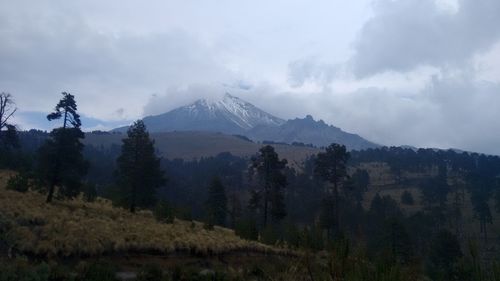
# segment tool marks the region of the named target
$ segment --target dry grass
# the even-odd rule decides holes
[[[180,252],[200,255],[217,254],[244,251],[262,253],[285,253],[285,251],[242,239],[235,235],[232,230],[217,227],[212,231],[205,230],[200,222],[193,223],[177,220],[172,224],[162,224],[155,221],[150,211],[142,211],[136,214],[132,214],[122,209],[113,207],[109,201],[99,199],[93,203],[88,203],[79,199],[68,201],[57,201],[51,204],[46,204],[43,195],[30,191],[26,193],[21,193],[4,189],[8,178],[12,173],[0,171],[0,213],[3,218],[12,222],[12,227],[8,234],[15,249],[24,253],[40,256],[91,256],[104,254],[125,253],[131,252],[138,253],[152,253],[166,255]]]
[[[163,157],[170,159],[180,158],[186,160],[198,159],[202,157],[206,157],[215,156],[222,152],[229,152],[235,156],[244,157],[249,157],[257,153],[263,144],[254,143],[246,141],[234,136],[210,132],[201,132],[179,131],[178,132],[156,133],[150,134],[155,140],[155,145]],[[296,168],[300,167],[303,161],[312,155],[318,153],[320,149],[315,148],[276,144],[274,147],[281,158],[286,158],[291,166]],[[114,144],[121,145],[121,139],[127,135],[123,134],[109,134],[105,135],[87,134],[83,142],[91,145],[108,147]]]

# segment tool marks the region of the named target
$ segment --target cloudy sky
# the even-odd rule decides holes
[[[308,114],[381,144],[425,147],[456,148],[500,155],[500,1],[496,0],[251,0],[155,0],[148,1],[118,0],[107,1],[25,0],[0,0],[0,91],[12,93],[20,110],[15,121],[24,129],[48,126],[42,119],[56,104],[62,91],[69,91],[75,95],[87,129],[105,129],[124,124],[143,116],[161,113],[203,97],[216,97],[227,91],[248,101],[281,118],[303,117]]]

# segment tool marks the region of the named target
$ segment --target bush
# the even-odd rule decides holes
[[[87,202],[94,202],[97,197],[97,192],[96,185],[92,183],[86,183],[84,186],[84,191],[83,189],[84,196],[84,200]]]
[[[170,224],[174,222],[174,209],[165,201],[160,201],[156,206],[153,213],[157,221]]]
[[[27,192],[29,189],[29,182],[28,178],[24,175],[19,174],[9,178],[6,188],[9,190],[12,190],[20,192]]]
[[[242,219],[236,223],[235,230],[236,235],[244,239],[251,240],[257,240],[258,238],[258,233],[257,226],[255,220],[251,219]]]
[[[414,199],[412,195],[409,191],[405,190],[403,194],[401,196],[401,200],[402,204],[409,205],[413,205],[414,203]]]
[[[262,243],[270,245],[275,245],[281,238],[281,232],[279,226],[267,225],[261,232],[261,239],[260,239]]]

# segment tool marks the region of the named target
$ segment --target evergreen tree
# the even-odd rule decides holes
[[[324,153],[318,153],[315,164],[315,174],[324,180],[327,181],[333,185],[333,189],[331,193],[333,199],[335,224],[340,231],[340,217],[339,210],[340,198],[339,188],[343,185],[344,180],[348,178],[346,165],[349,158],[349,154],[344,145],[334,144],[329,145]],[[334,227],[331,224],[328,228]]]
[[[208,191],[208,198],[206,202],[207,214],[207,224],[210,226],[217,225],[224,226],[226,221],[227,209],[227,199],[224,186],[219,178],[215,177],[209,186]]]
[[[84,138],[84,135],[80,128],[81,124],[80,117],[77,113],[77,106],[73,95],[63,91],[63,97],[55,107],[55,111],[47,116],[47,120],[51,121],[63,118],[63,122],[62,127],[57,128],[52,131],[48,140],[39,148],[39,170],[41,179],[48,187],[47,203],[51,202],[53,198],[56,186],[58,186],[60,195],[70,198],[77,196],[79,194],[81,186],[81,179],[86,173],[88,165],[84,159],[82,153],[84,147],[80,140]]]
[[[284,218],[286,214],[283,191],[287,184],[287,180],[284,171],[287,163],[286,159],[280,160],[277,154],[272,146],[266,145],[259,150],[259,154],[252,159],[251,174],[256,173],[261,183],[260,187],[254,192],[250,203],[251,207],[257,208],[259,206],[263,208],[263,225],[266,226],[268,222],[268,218],[271,217],[274,221],[278,221]]]
[[[135,212],[137,207],[150,207],[154,205],[156,197],[156,190],[165,183],[164,173],[160,168],[160,158],[155,156],[154,141],[150,139],[149,134],[143,121],[138,120],[127,130],[127,138],[124,138],[120,155],[117,160],[117,169],[116,173],[117,179],[117,184],[120,189],[119,197],[122,205],[126,206],[131,212]]]
[[[431,242],[430,251],[427,263],[427,269],[430,277],[434,280],[463,280],[457,274],[457,265],[459,258],[463,256],[457,237],[447,230],[442,230],[435,235]]]

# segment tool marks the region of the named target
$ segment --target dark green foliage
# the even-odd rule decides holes
[[[235,233],[242,238],[248,240],[257,240],[258,238],[258,233],[256,220],[252,218],[245,217],[236,222]]]
[[[284,236],[283,238],[289,247],[294,248],[298,248],[301,246],[302,242],[302,234],[300,230],[297,225],[292,222],[289,221],[285,223],[284,230]]]
[[[143,121],[138,120],[127,130],[127,137],[122,140],[123,142],[121,154],[117,160],[117,169],[116,173],[117,179],[117,185],[120,189],[120,203],[126,207],[134,213],[137,207],[149,207],[153,206],[156,200],[156,190],[165,183],[164,173],[160,168],[160,159],[155,155],[154,142],[150,138]]]
[[[349,158],[349,154],[347,151],[345,146],[337,144],[332,144],[327,147],[325,152],[319,153],[316,158],[316,162],[315,171],[316,175],[338,187],[343,180],[347,178],[347,162]]]
[[[87,168],[87,163],[82,156],[83,144],[79,141],[85,136],[79,128],[59,128],[53,130],[50,134],[50,138],[40,147],[38,157],[38,171],[41,180],[48,189],[47,202],[51,202],[54,195],[56,186],[59,188],[58,195],[69,198],[72,198],[78,195],[82,187],[81,178],[85,175]]]
[[[174,222],[175,214],[174,209],[168,202],[164,200],[160,200],[156,205],[153,213],[157,221],[165,223],[170,224]]]
[[[97,197],[97,189],[96,184],[92,183],[86,183],[84,186],[83,190],[84,200],[87,202],[94,202]]]
[[[430,248],[427,264],[427,269],[429,276],[435,280],[461,280],[460,276],[457,276],[457,267],[459,259],[462,257],[462,252],[457,237],[447,230],[442,230],[433,237]]]
[[[349,158],[349,154],[347,151],[345,146],[337,144],[332,144],[327,147],[325,152],[318,154],[315,161],[315,174],[326,181],[333,185],[333,189],[331,193],[333,197],[333,216],[334,220],[328,220],[329,225],[322,225],[329,230],[335,227],[337,228],[335,232],[340,232],[341,227],[340,224],[340,193],[339,189],[342,185],[345,179],[348,177],[347,172],[347,162]]]
[[[75,128],[81,127],[80,116],[76,113],[77,109],[76,100],[75,102],[74,96],[66,92],[62,92],[63,97],[58,103],[55,108],[55,111],[46,116],[49,121],[56,120],[63,118],[63,129],[70,125]]]
[[[495,209],[497,213],[500,213],[500,188],[498,189],[497,190],[495,194],[494,201],[495,199]]]
[[[272,245],[278,244],[276,243],[281,240],[282,236],[281,234],[281,230],[279,225],[269,224],[261,230],[261,234],[260,241],[261,242],[265,244]]]
[[[317,251],[321,250],[325,248],[325,245],[323,237],[323,231],[321,227],[317,227],[316,225],[311,225],[313,226],[305,227],[303,228],[301,241],[302,239],[302,247],[315,251]]]
[[[4,126],[7,128],[4,130],[0,130],[0,147],[2,152],[10,152],[11,149],[18,148],[19,146],[19,138],[17,130],[17,128],[13,125],[8,124],[8,125]]]
[[[212,181],[208,188],[208,198],[206,202],[207,214],[207,218],[206,223],[211,226],[216,225],[225,226],[226,222],[226,216],[228,211],[227,204],[227,199],[225,189],[221,181],[217,176]]]
[[[405,190],[401,196],[401,203],[407,205],[414,205],[414,199],[412,193],[407,190]]]
[[[438,175],[434,178],[429,179],[423,183],[421,187],[422,193],[422,202],[427,204],[429,206],[438,206],[443,208],[447,200],[447,196],[451,189],[447,182],[447,169],[445,165],[440,165]]]
[[[42,263],[37,266],[30,266],[26,259],[19,258],[15,260],[11,260],[9,264],[4,264],[0,263],[0,281],[47,281],[51,280],[51,269],[46,263]]]
[[[492,224],[492,216],[488,201],[491,197],[490,192],[485,189],[481,190],[477,190],[471,194],[471,202],[473,206],[473,209],[480,223],[480,232],[484,235],[484,239],[487,240],[487,230],[486,228],[487,224]]]
[[[29,180],[27,176],[23,174],[19,174],[9,178],[6,188],[9,190],[12,190],[20,192],[27,192],[29,189]]]
[[[84,159],[82,153],[84,147],[80,140],[84,138],[84,135],[80,128],[81,124],[80,117],[76,112],[77,106],[73,95],[63,92],[63,97],[56,106],[55,111],[46,117],[50,121],[63,118],[63,126],[53,130],[50,134],[49,138],[39,149],[38,161],[39,159],[38,168],[41,180],[48,188],[47,202],[51,202],[55,192],[55,186],[59,187],[59,195],[70,198],[77,196],[81,188],[81,179],[86,173],[88,164]]]
[[[391,219],[386,222],[385,235],[385,243],[386,249],[389,249],[390,253],[389,258],[392,263],[403,264],[409,264],[411,260],[413,254],[412,247],[413,244],[411,240],[405,225],[398,219]]]
[[[256,173],[260,183],[258,187],[253,194],[250,205],[255,208],[259,207],[262,208],[262,222],[265,227],[267,225],[269,216],[275,223],[282,220],[286,215],[283,190],[287,184],[287,180],[284,171],[287,163],[286,159],[280,160],[277,154],[272,146],[266,145],[259,150],[259,154],[253,158],[250,172],[251,174]]]
[[[335,211],[335,199],[332,195],[328,195],[322,199],[319,220],[320,226],[324,229],[326,229],[328,233],[328,236],[330,236],[330,230],[336,226],[337,220],[336,222]]]
[[[137,275],[137,281],[159,281],[163,280],[164,276],[163,271],[159,265],[155,264],[145,264],[140,270]]]
[[[96,261],[98,262],[93,262],[89,264],[84,263],[79,265],[79,273],[76,279],[79,281],[113,281],[117,280],[116,275],[117,270],[115,266],[109,263],[105,262],[100,262]]]
[[[390,196],[388,195],[382,197],[377,193],[372,200],[369,211],[374,218],[381,220],[392,218],[400,217],[402,214],[397,202]]]

